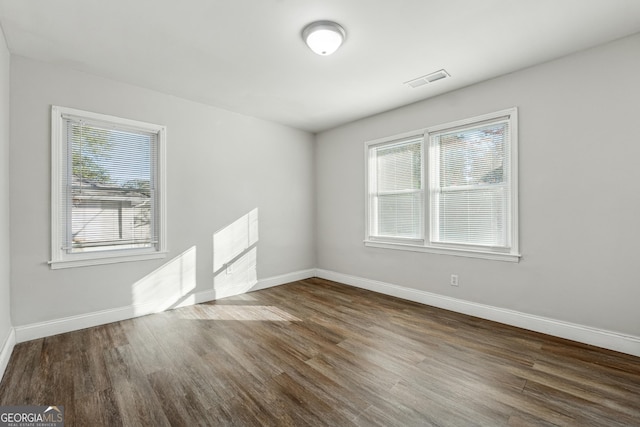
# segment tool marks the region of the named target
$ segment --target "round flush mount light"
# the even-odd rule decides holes
[[[311,50],[317,54],[324,56],[334,53],[344,41],[346,34],[344,28],[335,22],[329,21],[316,21],[306,26],[302,32],[302,38]]]

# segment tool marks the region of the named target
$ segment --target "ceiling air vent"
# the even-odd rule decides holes
[[[442,69],[440,70],[421,77],[408,81],[404,83],[413,88],[415,88],[446,78],[450,76],[446,70]]]

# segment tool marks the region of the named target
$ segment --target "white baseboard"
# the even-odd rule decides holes
[[[207,301],[208,292],[201,292],[189,295],[184,301],[174,305],[155,302],[151,303],[133,305],[83,314],[15,327],[16,340],[18,343],[63,333],[120,321],[163,311],[170,308],[175,308]]]
[[[400,286],[387,283],[339,273],[321,269],[316,269],[316,277],[338,282],[392,296],[489,320],[587,344],[612,350],[640,357],[640,337],[627,335],[605,330],[524,313],[492,306],[467,301]]]
[[[96,326],[133,318],[159,312],[170,309],[192,305],[256,290],[263,289],[315,276],[315,269],[309,269],[259,280],[255,285],[248,289],[228,289],[218,293],[213,289],[187,295],[178,302],[155,302],[133,305],[94,312],[15,327],[15,333],[14,342],[22,342]]]
[[[222,286],[211,291],[212,295],[209,300],[220,299],[268,288],[296,281],[314,277],[316,270],[314,269],[309,269],[258,280],[254,283],[240,283],[239,285],[231,286]]]
[[[253,291],[264,289],[300,280],[311,278],[316,276],[316,268],[312,269],[308,269],[264,279],[259,280],[257,284],[250,290]]]
[[[262,279],[249,289],[233,289],[220,292],[209,290],[192,294],[175,304],[159,304],[155,303],[134,305],[95,312],[16,327],[11,330],[0,350],[0,377],[4,372],[14,346],[18,343],[53,335],[124,320],[169,309],[201,303],[256,290],[264,289],[315,276],[388,295],[518,327],[633,355],[640,357],[640,337],[632,336],[501,308],[467,301],[391,284],[321,269],[310,269]]]
[[[16,343],[15,331],[12,327],[9,332],[0,349],[0,381],[2,380],[4,373],[6,369],[14,347]]]

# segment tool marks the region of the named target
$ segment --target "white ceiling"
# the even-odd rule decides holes
[[[0,0],[0,21],[11,53],[46,61],[314,132],[436,95],[629,35],[640,31],[640,0],[232,0]],[[314,54],[304,44],[299,34],[305,25],[319,19],[335,20],[347,29],[347,41],[333,56],[323,57]],[[443,68],[450,72],[451,78],[413,89],[402,83]]]

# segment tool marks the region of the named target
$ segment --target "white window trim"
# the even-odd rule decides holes
[[[51,167],[51,259],[48,263],[52,269],[58,269],[163,258],[167,256],[166,207],[166,127],[159,125],[59,106],[52,106],[51,111],[52,140]],[[65,238],[60,225],[62,221],[66,221],[59,202],[62,197],[62,173],[63,161],[67,148],[67,143],[64,133],[64,117],[73,116],[90,120],[94,122],[103,122],[113,127],[157,133],[157,183],[159,190],[156,196],[159,222],[159,241],[156,248],[149,248],[101,251],[69,254],[63,249]]]
[[[410,251],[512,262],[519,262],[521,256],[519,252],[518,177],[518,126],[517,107],[500,111],[408,132],[401,134],[365,142],[365,232],[364,245],[369,247]],[[511,232],[510,236],[511,246],[509,251],[493,250],[482,247],[458,245],[439,244],[430,242],[430,227],[431,213],[428,187],[429,183],[429,159],[426,153],[429,148],[429,137],[431,133],[438,132],[442,130],[461,127],[498,119],[507,115],[510,119],[510,133],[511,201]],[[411,239],[389,238],[371,235],[371,220],[372,208],[369,195],[370,176],[372,172],[369,163],[370,149],[375,146],[409,138],[422,138],[423,174],[422,178],[425,191],[423,221],[424,219],[422,239]]]

